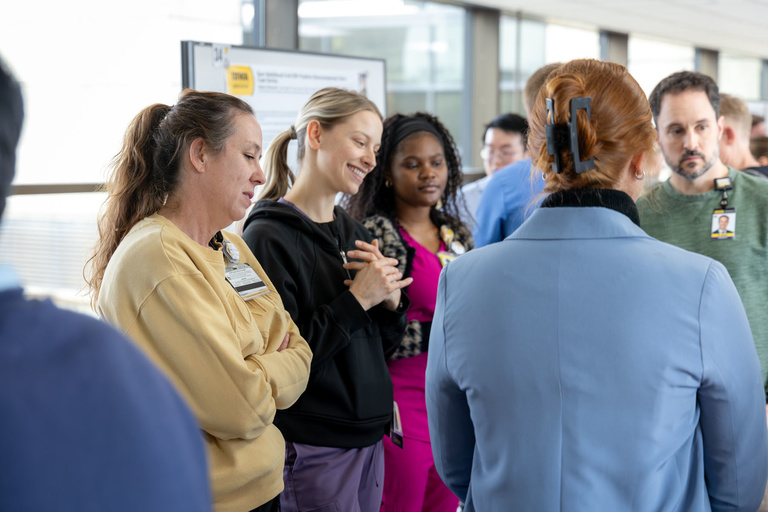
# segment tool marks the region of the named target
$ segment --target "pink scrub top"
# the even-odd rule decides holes
[[[425,374],[428,354],[425,352],[413,357],[387,361],[393,383],[394,394],[400,410],[404,437],[429,442],[429,434],[425,400]],[[434,314],[439,276],[442,269],[438,256],[421,245],[402,228],[397,226],[406,243],[415,250],[411,274],[414,279],[407,292],[411,303],[406,313],[408,321],[417,320],[421,322],[431,322]],[[445,244],[441,240],[440,251],[445,251]]]
[[[415,279],[408,289],[408,297],[411,303],[407,313],[407,321],[417,320],[421,322],[431,322],[434,314],[439,277],[442,267],[438,256],[421,245],[409,234],[402,227],[398,226],[398,230],[408,246],[416,250],[412,264],[412,270],[410,276]],[[440,251],[446,251],[444,241],[440,240]]]

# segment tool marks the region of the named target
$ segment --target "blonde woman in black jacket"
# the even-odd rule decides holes
[[[405,329],[407,300],[400,290],[411,282],[397,270],[397,260],[383,257],[365,228],[333,203],[338,193],[354,194],[374,166],[382,130],[381,117],[374,103],[358,93],[328,87],[314,94],[300,112],[296,125],[278,135],[267,152],[265,166],[268,181],[263,194],[246,221],[243,236],[270,276],[290,313],[314,353],[307,390],[294,406],[276,414],[275,423],[286,438],[285,490],[281,499],[283,511],[312,510],[376,511],[380,505],[384,467],[382,439],[388,431],[393,407],[391,382],[384,358],[395,349]],[[301,172],[296,179],[285,161],[289,142],[296,139]]]

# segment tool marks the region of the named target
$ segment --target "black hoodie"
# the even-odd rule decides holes
[[[256,205],[246,221],[243,236],[280,294],[284,305],[313,351],[309,381],[305,392],[293,406],[277,413],[274,422],[287,440],[312,445],[345,448],[361,448],[376,443],[387,433],[392,411],[392,384],[385,360],[398,346],[406,325],[405,307],[401,312],[393,312],[379,305],[366,312],[343,282],[355,276],[353,271],[344,270],[342,254],[355,248],[355,240],[371,241],[370,234],[364,226],[350,217],[341,207],[334,207],[335,221],[326,223],[316,223],[290,205],[262,199]]]

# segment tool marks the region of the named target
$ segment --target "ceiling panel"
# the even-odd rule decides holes
[[[472,4],[496,8],[512,13],[517,12],[547,21],[562,23],[570,23],[666,40],[695,46],[768,59],[768,0],[583,0],[579,1],[559,0],[473,0]]]

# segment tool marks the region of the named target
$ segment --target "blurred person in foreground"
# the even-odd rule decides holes
[[[591,60],[575,60],[554,71],[536,99],[530,121],[529,150],[547,182],[548,198],[516,232],[500,243],[471,252],[451,264],[441,275],[427,367],[427,406],[435,462],[446,484],[466,502],[466,510],[719,511],[723,510],[756,511],[768,478],[768,444],[759,365],[744,309],[725,268],[716,261],[655,240],[642,231],[634,201],[642,192],[647,162],[653,161],[656,137],[648,104],[642,89],[622,65]]]
[[[283,488],[284,438],[273,422],[277,410],[291,406],[306,388],[312,353],[284,306],[280,295],[245,243],[236,235],[220,231],[245,215],[256,186],[265,181],[259,162],[262,148],[262,132],[250,106],[238,98],[222,93],[184,90],[175,105],[154,104],[140,111],[127,130],[122,149],[117,155],[108,184],[107,206],[99,224],[100,238],[92,260],[90,283],[98,313],[125,332],[161,367],[188,400],[200,424],[209,454],[214,503],[218,512],[280,511],[279,494]]]
[[[79,512],[136,512],[202,512],[212,510],[204,447],[193,414],[169,382],[139,350],[109,326],[93,318],[56,308],[50,301],[27,300],[12,268],[0,266],[0,476],[0,511],[53,510]],[[0,212],[2,216],[15,168],[15,153],[22,125],[23,113],[21,89],[0,61]]]

